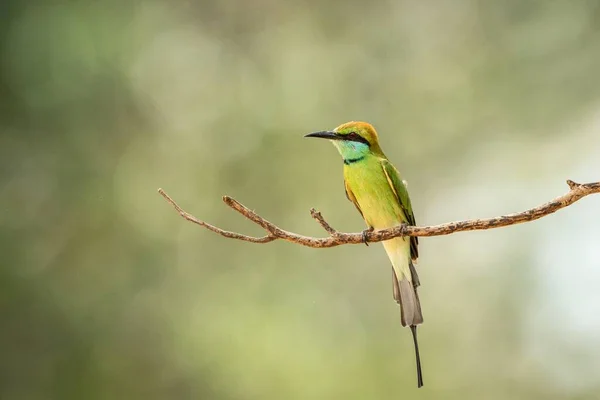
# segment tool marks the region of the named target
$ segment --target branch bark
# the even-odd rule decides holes
[[[574,203],[584,197],[591,194],[600,193],[600,182],[596,182],[581,184],[567,180],[570,189],[567,193],[537,207],[521,212],[484,219],[467,220],[423,227],[402,225],[388,229],[353,233],[340,232],[333,228],[317,210],[311,209],[311,215],[330,236],[321,238],[309,237],[284,230],[260,216],[231,197],[223,196],[223,201],[230,207],[265,230],[267,235],[256,237],[225,230],[198,219],[184,210],[162,189],[157,190],[167,200],[184,219],[201,226],[224,237],[255,243],[268,243],[279,239],[309,247],[318,248],[325,248],[348,244],[363,244],[365,239],[369,242],[378,242],[402,236],[418,236],[422,237],[447,235],[463,231],[484,230],[517,224],[536,220],[553,213]]]

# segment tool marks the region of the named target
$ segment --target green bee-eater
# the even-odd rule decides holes
[[[373,126],[365,122],[349,122],[339,126],[332,131],[323,131],[311,133],[305,136],[328,139],[334,144],[343,158],[344,183],[347,198],[353,203],[361,214],[368,227],[367,231],[375,229],[384,229],[402,224],[416,225],[407,189],[396,168],[392,165],[383,152],[378,141],[378,136]],[[393,297],[400,306],[402,326],[410,326],[413,337],[416,359],[418,387],[423,385],[416,329],[423,321],[417,289],[420,283],[414,265],[418,257],[418,237],[401,237],[382,242],[393,267]]]

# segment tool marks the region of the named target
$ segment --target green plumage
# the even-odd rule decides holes
[[[356,207],[370,229],[385,229],[402,224],[415,225],[415,220],[408,191],[397,170],[389,161],[379,146],[377,133],[370,124],[362,122],[348,122],[331,131],[316,132],[306,136],[329,138],[339,151],[344,161],[344,183],[347,197]],[[422,377],[416,331],[416,326],[422,323],[423,319],[417,289],[420,283],[414,265],[418,257],[418,237],[404,237],[384,241],[383,245],[392,264],[393,297],[401,307],[401,321],[403,326],[410,326],[413,334],[417,364],[418,386],[422,387]]]

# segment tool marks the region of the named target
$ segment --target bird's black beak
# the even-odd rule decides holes
[[[338,140],[341,138],[335,132],[331,131],[318,131],[320,132],[315,132],[305,135],[305,137],[311,137],[328,139],[333,140]]]

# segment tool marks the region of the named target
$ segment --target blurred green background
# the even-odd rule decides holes
[[[0,399],[507,399],[592,399],[600,397],[600,199],[591,197],[538,222],[484,232],[421,239],[420,292],[426,321],[420,331],[425,387],[417,391],[410,332],[400,327],[399,312],[392,298],[388,259],[380,245],[311,249],[282,242],[258,245],[225,239],[182,220],[155,191],[161,186],[188,211],[222,227],[252,234],[263,232],[220,203],[222,194],[229,194],[284,228],[308,235],[324,235],[307,211],[314,206],[339,230],[360,231],[364,223],[343,192],[341,160],[330,144],[302,139],[304,134],[356,119],[372,122],[379,131],[383,148],[408,181],[418,223],[424,225],[524,210],[566,192],[568,178],[582,182],[600,179],[600,3],[593,1],[270,1],[4,1],[0,5]]]

